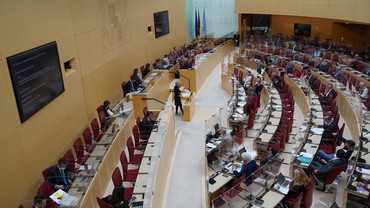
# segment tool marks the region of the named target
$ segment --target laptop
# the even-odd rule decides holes
[[[277,180],[278,182],[281,186],[286,187],[289,185],[290,181],[286,180],[284,176],[283,177],[282,173],[279,173],[278,177],[277,175]]]
[[[237,158],[237,160],[241,160],[241,154],[245,152],[246,152],[246,150],[244,146],[243,149],[242,147],[239,151],[239,154]]]

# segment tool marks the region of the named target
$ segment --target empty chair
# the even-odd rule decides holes
[[[91,132],[88,126],[83,132],[83,135],[86,147],[86,151],[91,153],[94,149],[96,145],[97,144],[93,144],[93,140]]]
[[[125,98],[128,92],[125,90],[126,82],[127,81],[125,81],[121,83],[121,87],[123,92],[123,98]]]
[[[128,169],[128,165],[130,164],[127,159],[127,157],[125,151],[122,151],[120,158],[120,162],[122,167],[123,172],[125,172],[125,174],[132,175],[138,174],[139,169]]]
[[[79,169],[75,168],[75,160],[71,149],[70,149],[64,154],[63,159],[64,157],[67,161],[67,164],[69,168],[70,172],[75,173],[79,171],[77,170]]]
[[[88,155],[84,155],[84,147],[82,141],[80,137],[78,137],[75,141],[73,145],[76,153],[76,157],[77,157],[76,159],[77,163],[81,165],[85,164],[89,156]]]
[[[91,122],[92,132],[93,130],[93,135],[94,139],[98,142],[100,141],[104,134],[102,133],[100,133],[100,128],[98,122],[96,118],[94,118]]]
[[[130,136],[127,141],[127,146],[129,154],[130,163],[133,164],[140,164],[143,156],[143,154],[134,154],[134,146],[133,141],[131,136]]]
[[[96,197],[98,204],[100,208],[114,208],[113,205],[110,204],[104,201],[98,197]]]
[[[339,135],[343,136],[344,128],[345,128],[345,124],[344,122],[342,126],[339,130],[338,133]],[[342,140],[338,139],[337,140],[337,146],[341,146],[342,144]]]
[[[146,142],[144,141],[147,141],[149,137],[149,135],[143,135],[143,137],[140,133],[139,128],[137,125],[135,125],[132,130],[133,136],[134,134],[135,144],[135,149],[142,150],[144,150],[146,145]]]

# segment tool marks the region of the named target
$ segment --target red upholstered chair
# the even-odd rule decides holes
[[[332,167],[330,171],[325,177],[325,181],[323,182],[319,181],[316,174],[313,174],[315,178],[318,182],[323,183],[323,191],[325,190],[326,184],[332,184],[337,177],[341,172],[347,168],[347,164],[342,164],[344,165]]]
[[[144,68],[145,70],[144,65],[140,67],[141,75],[145,74],[144,73]],[[144,78],[144,77],[143,76],[143,78]]]
[[[96,197],[97,201],[98,204],[100,208],[114,208],[113,205],[112,205],[108,203],[107,203],[98,197]]]
[[[55,165],[56,164],[52,165],[44,170],[43,169],[42,174],[45,180],[49,179],[48,178],[49,173],[51,169],[55,166]]]
[[[100,133],[100,128],[98,122],[96,118],[95,118],[91,121],[91,125],[93,133],[93,137],[98,143],[104,135],[103,133]]]
[[[23,205],[19,205],[19,208],[23,208]]]
[[[121,87],[123,92],[123,98],[125,98],[128,92],[125,91],[125,87],[127,82],[125,81],[121,83]]]
[[[301,204],[301,208],[310,208],[312,204],[313,198],[313,192],[316,180],[317,179],[313,179],[309,185],[307,186],[303,195]]]
[[[297,198],[293,199],[288,199],[284,201],[285,204],[289,204],[289,207],[292,208],[300,208],[301,203],[302,199],[303,193],[300,193],[300,194]]]
[[[143,109],[143,114],[145,118],[147,111],[148,113],[148,107],[146,105]]]
[[[234,68],[234,74],[237,78],[238,74],[238,68]]]
[[[136,122],[136,124],[139,128],[141,125],[141,121],[140,117],[137,117]]]
[[[86,147],[86,151],[90,153],[93,151],[96,145],[97,144],[93,144],[93,140],[92,135],[88,126],[83,132],[83,135]]]
[[[127,157],[125,152],[124,149],[121,153],[120,157],[120,161],[123,171],[124,172],[129,175],[135,175],[135,174],[137,175],[139,170],[138,168],[136,169],[128,169],[128,165],[130,164],[127,159]]]
[[[106,118],[104,112],[102,111],[101,110],[98,114],[100,122],[101,129],[104,133],[109,127],[110,123],[109,118]]]
[[[134,154],[134,146],[133,141],[131,136],[130,136],[127,141],[127,146],[129,154],[130,163],[133,164],[140,164],[143,156],[143,154]]]
[[[84,147],[82,141],[80,137],[78,137],[75,141],[73,145],[76,153],[77,159],[77,163],[81,165],[85,164],[89,156],[88,155],[84,155]]]
[[[112,180],[115,187],[120,186],[122,186],[123,181],[121,173],[118,167],[116,167],[112,175]],[[131,198],[134,188],[132,187],[126,187],[124,188],[125,190],[125,198],[127,199]]]
[[[54,193],[54,191],[51,187],[48,180],[45,180],[39,188],[37,192],[37,194],[43,195],[47,200],[46,201],[46,208],[54,208],[58,206],[54,201],[48,197]]]
[[[339,55],[335,53],[333,56],[333,62],[338,62],[339,60]]]
[[[338,133],[339,135],[343,136],[344,128],[345,128],[345,124],[344,122],[342,126],[339,130]],[[342,140],[338,139],[337,140],[337,146],[341,146],[342,144]]]
[[[135,142],[134,146],[135,146],[134,150],[145,150],[146,148],[147,143],[144,141],[146,141],[148,140],[140,141],[140,139],[143,139],[140,135],[138,126],[136,125],[135,125],[132,130],[134,136]],[[147,138],[149,137],[144,137]]]
[[[79,171],[77,170],[79,169],[75,168],[75,160],[71,149],[70,149],[64,154],[63,159],[64,157],[67,161],[67,164],[70,170],[70,172],[75,173]]]
[[[244,190],[241,185],[245,179],[245,175],[244,173],[241,177],[232,182],[232,187],[227,190],[223,192],[221,192],[223,198],[227,200],[228,202],[232,202],[232,199],[236,196],[241,192]]]
[[[100,112],[103,111],[103,105],[99,105],[101,106],[97,107],[97,109],[96,110],[98,114]]]
[[[335,105],[333,109],[330,111],[323,111],[323,115],[326,116],[335,117],[337,115],[338,111],[339,110],[337,105]]]
[[[331,105],[326,106],[328,105],[323,105],[321,106],[323,111],[325,112],[326,111],[331,111],[335,108],[336,104],[336,100],[334,100],[336,99],[332,100]]]

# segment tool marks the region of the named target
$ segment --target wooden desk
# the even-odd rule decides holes
[[[195,92],[191,93],[191,95],[188,100],[183,106],[184,113],[183,118],[184,121],[189,121],[189,123],[192,119],[194,115],[195,111]]]
[[[283,199],[285,195],[282,194],[274,191],[272,190],[270,190],[262,197],[263,203],[261,206],[266,207],[274,207],[279,204],[279,202]],[[259,206],[255,205],[253,205],[252,208],[259,208]]]
[[[216,67],[223,59],[223,58],[233,50],[233,44],[234,43],[230,42],[223,46],[207,57],[207,59],[202,63],[194,70],[182,69],[179,70],[181,75],[182,75],[190,79],[190,90],[194,92],[198,92],[204,84],[206,80],[207,80],[209,76]],[[185,88],[189,88],[189,84],[188,80],[181,76],[180,81]]]

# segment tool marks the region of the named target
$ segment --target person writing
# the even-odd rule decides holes
[[[113,205],[114,208],[128,208],[132,205],[134,201],[132,200],[126,200],[125,198],[125,194],[124,187],[122,186],[118,186],[113,189],[112,195],[110,195],[106,197],[105,196],[102,200],[112,205]]]
[[[244,174],[246,174],[246,178],[250,176],[253,172],[257,170],[257,165],[255,161],[256,160],[252,160],[251,156],[249,153],[246,152],[242,153],[241,157],[243,161],[243,164],[241,169],[239,173],[235,168],[241,166],[238,164],[234,164],[236,165],[232,167],[234,175],[239,178],[240,177]]]
[[[174,87],[174,100],[176,108],[176,114],[178,114],[178,109],[179,107],[182,112],[183,113],[184,113],[183,111],[181,99],[182,95],[181,97],[181,92],[180,88],[181,86],[180,81],[176,81],[176,83]]]

